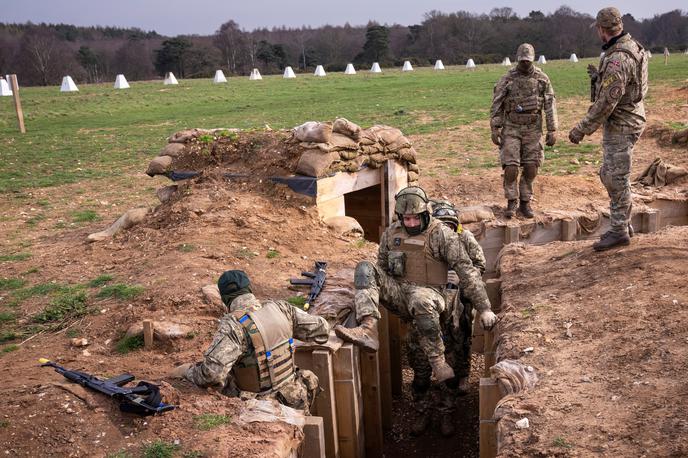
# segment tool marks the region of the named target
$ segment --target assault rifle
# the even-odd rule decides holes
[[[121,411],[145,416],[157,414],[172,410],[176,407],[162,402],[159,387],[149,382],[141,381],[134,388],[122,386],[134,380],[134,376],[130,374],[124,374],[103,380],[84,372],[69,370],[46,359],[40,358],[41,367],[52,367],[60,374],[69,380],[90,389],[106,395],[119,401]]]
[[[309,279],[290,279],[290,285],[303,285],[311,287],[309,294],[303,307],[303,311],[307,311],[313,301],[317,298],[325,284],[326,278],[326,274],[327,262],[323,261],[315,261],[314,272],[302,272],[301,275]]]

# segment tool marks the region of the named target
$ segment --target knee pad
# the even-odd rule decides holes
[[[535,179],[537,175],[538,168],[536,164],[526,164],[523,168],[523,175],[525,179],[531,181]]]
[[[375,268],[371,262],[367,261],[362,261],[357,264],[355,269],[354,276],[354,284],[356,289],[366,289],[371,287],[376,284],[375,275]]]
[[[505,182],[509,183],[513,182],[518,178],[519,168],[518,166],[514,165],[508,165],[504,167],[504,178]]]

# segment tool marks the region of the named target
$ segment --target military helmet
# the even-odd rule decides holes
[[[527,43],[523,43],[518,47],[517,52],[517,61],[526,61],[533,62],[535,58],[534,48],[531,44]]]
[[[428,199],[426,193],[422,188],[415,186],[410,186],[403,189],[396,194],[395,212],[399,215],[419,214],[428,211]]]
[[[454,206],[451,202],[443,200],[439,200],[437,201],[432,201],[432,216],[442,221],[455,231],[458,229],[460,222],[458,214]]]

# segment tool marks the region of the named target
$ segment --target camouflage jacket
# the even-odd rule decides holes
[[[470,230],[464,228],[460,225],[457,232],[462,243],[474,267],[476,267],[482,275],[486,269],[486,261],[482,247],[480,245]]]
[[[184,377],[199,386],[226,384],[229,373],[236,362],[240,359],[254,354],[253,344],[247,330],[232,314],[228,313],[220,319],[219,326],[212,343],[204,355],[204,360],[191,367]],[[323,342],[327,341],[329,330],[328,325],[324,318],[304,312],[285,301],[274,301],[293,327],[293,337],[301,340]],[[237,297],[232,304],[232,313],[243,308],[248,309],[247,305],[258,300],[251,293]]]
[[[473,264],[458,234],[444,224],[432,225],[431,231],[427,236],[427,245],[433,258],[447,263],[449,269],[454,270],[459,277],[459,285],[465,295],[473,304],[475,309],[479,312],[490,310],[490,305],[480,272]],[[390,235],[401,228],[401,223],[397,221],[384,231],[380,241],[377,264],[382,270],[387,271],[388,267],[389,239]]]
[[[558,130],[558,122],[554,90],[548,76],[539,68],[533,66],[533,71],[527,75],[522,74],[516,69],[512,69],[498,81],[494,88],[493,99],[490,114],[490,123],[492,128],[501,128],[507,125],[533,125],[542,128],[542,113],[544,109],[547,132],[552,132]],[[514,122],[519,117],[524,118],[522,121]]]
[[[594,93],[594,103],[590,106],[586,115],[576,126],[585,134],[589,135],[596,131],[603,123],[614,129],[633,133],[642,132],[646,120],[643,100],[635,102],[632,93],[638,90],[636,86],[641,83],[637,81],[638,69],[638,64],[637,60],[644,51],[628,33],[618,38],[605,52],[599,63],[598,76],[595,82]]]

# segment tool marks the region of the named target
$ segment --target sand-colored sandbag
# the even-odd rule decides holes
[[[296,173],[299,174],[314,177],[318,177],[325,176],[327,171],[335,161],[339,161],[339,153],[335,152],[325,153],[317,149],[313,149],[303,152],[299,160],[296,169]]]
[[[101,241],[110,238],[120,231],[128,229],[144,221],[147,215],[151,210],[147,207],[140,207],[138,208],[131,209],[126,212],[107,229],[103,231],[91,234],[87,238],[87,242],[92,242]]]
[[[330,124],[313,121],[309,121],[294,128],[293,131],[294,135],[298,141],[303,142],[325,143],[329,143],[332,133],[332,127]]]
[[[410,172],[414,172],[418,173],[420,172],[419,167],[417,164],[413,163],[408,163],[407,166],[407,170]]]
[[[351,160],[355,158],[359,155],[358,151],[352,150],[340,150],[339,153],[341,159],[346,161]]]
[[[401,135],[402,136],[397,137],[395,141],[391,143],[385,145],[385,151],[390,152],[396,152],[402,149],[410,148],[413,144],[405,136]]]
[[[330,230],[339,235],[363,235],[364,233],[363,229],[358,221],[354,218],[347,216],[335,216],[326,218],[322,221],[327,225]]]
[[[417,155],[416,150],[412,147],[408,147],[406,148],[402,148],[398,150],[399,156],[401,160],[411,163],[415,164],[417,161]]]
[[[459,219],[462,224],[466,224],[476,222],[494,220],[495,218],[494,214],[491,208],[486,206],[469,206],[467,207],[462,207],[457,209],[459,213]]]
[[[678,179],[688,175],[688,170],[682,167],[676,166],[665,162],[660,158],[656,158],[636,179],[636,181],[647,186],[661,187],[670,184]]]
[[[369,129],[365,129],[360,132],[358,140],[361,145],[373,145],[379,142],[379,138],[375,130]]]
[[[361,127],[354,123],[344,118],[337,118],[333,124],[333,132],[344,135],[356,141],[358,141],[361,135]]]
[[[167,202],[175,195],[178,190],[178,185],[169,185],[171,186],[166,186],[159,188],[156,192],[156,194],[161,203]]]
[[[401,137],[403,137],[403,133],[399,129],[388,126],[382,125],[376,125],[369,128],[376,133],[382,144],[386,146],[393,144]]]
[[[368,160],[366,156],[358,156],[351,160],[342,163],[343,169],[348,172],[353,173],[359,171],[364,165],[368,163]]]
[[[337,133],[332,133],[329,143],[332,151],[337,151],[345,149],[352,150],[359,150],[359,145],[357,142],[345,135]]]
[[[171,165],[173,161],[173,158],[169,156],[158,156],[150,162],[146,171],[146,174],[152,177],[156,175],[162,175],[168,172]]]
[[[418,181],[419,177],[419,173],[417,172],[412,171],[408,171],[408,180],[411,181]]]
[[[174,133],[173,135],[168,138],[168,143],[185,143],[190,140],[202,135],[207,135],[212,134],[212,131],[205,129],[189,129]]]
[[[516,360],[504,359],[493,366],[489,368],[491,376],[497,380],[502,394],[506,395],[518,393],[526,390],[534,388],[538,380],[537,374],[532,366],[527,366]]]
[[[210,284],[202,287],[201,290],[205,302],[216,307],[221,308],[225,307],[222,301],[218,286],[215,284]]]
[[[323,152],[328,153],[332,151],[332,145],[328,143],[303,142],[302,142],[298,145],[305,150],[312,149],[318,149],[322,151]]]
[[[159,156],[167,156],[175,158],[181,155],[185,150],[185,145],[181,143],[169,143],[164,147],[162,148],[158,155]]]
[[[154,338],[165,342],[186,337],[194,330],[191,327],[186,325],[167,321],[152,321]],[[143,322],[139,322],[130,326],[126,332],[125,337],[131,337],[141,335],[143,334]]]
[[[361,146],[360,150],[363,154],[372,155],[370,154],[382,153],[384,152],[384,148],[381,144],[377,143],[369,145],[363,145]]]

